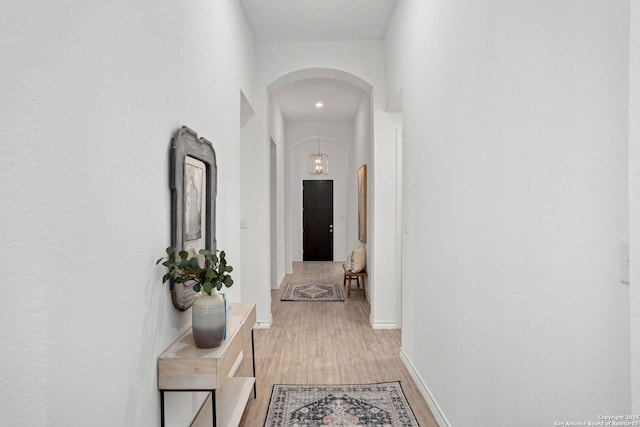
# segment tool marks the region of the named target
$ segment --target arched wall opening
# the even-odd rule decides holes
[[[400,315],[397,302],[400,296],[396,275],[396,205],[393,201],[396,193],[396,126],[387,109],[383,52],[377,44],[315,45],[295,45],[275,43],[261,46],[255,68],[255,87],[265,89],[256,91],[254,101],[256,120],[249,121],[256,126],[246,152],[248,166],[245,176],[243,216],[249,219],[243,241],[243,254],[246,247],[248,263],[252,266],[243,272],[243,298],[257,301],[259,327],[270,327],[271,289],[278,287],[287,273],[292,272],[294,256],[292,234],[287,231],[292,215],[299,210],[292,205],[292,196],[289,190],[291,146],[304,138],[331,137],[341,141],[339,131],[327,132],[327,127],[292,136],[295,127],[278,99],[280,89],[297,88],[307,80],[330,80],[364,93],[360,98],[357,109],[349,120],[351,136],[345,139],[350,145],[347,175],[349,179],[347,201],[349,211],[345,220],[347,229],[345,254],[359,244],[357,230],[357,171],[363,164],[367,164],[367,236],[366,249],[368,278],[367,283],[367,298],[371,304],[370,321],[374,328],[399,328]],[[275,145],[275,163],[270,161],[271,140]],[[273,238],[276,242],[275,249],[270,246]],[[275,192],[270,191],[272,184],[276,186]],[[335,162],[332,156],[329,163],[333,166]],[[316,64],[328,64],[320,69]],[[275,215],[275,225],[269,220]],[[271,168],[275,168],[275,174],[270,173]]]
[[[270,135],[276,143],[275,168],[276,197],[270,201],[277,206],[270,211],[276,212],[277,220],[272,222],[270,233],[276,249],[272,255],[272,264],[277,270],[277,283],[272,282],[272,288],[278,287],[285,274],[293,271],[293,262],[302,260],[302,211],[301,207],[302,181],[308,179],[329,179],[334,181],[334,261],[343,261],[347,259],[352,248],[363,243],[358,241],[357,218],[357,170],[363,164],[372,165],[372,135],[373,121],[371,96],[372,86],[361,78],[341,70],[321,68],[299,70],[283,75],[268,86]],[[339,86],[360,95],[351,115],[340,115],[332,116],[293,114],[280,104],[279,95],[285,90],[300,90],[300,96],[308,96],[305,84],[318,85],[323,83],[332,86]],[[320,140],[321,151],[329,155],[329,172],[326,176],[309,174],[308,156],[316,151]],[[370,189],[374,184],[370,181]]]

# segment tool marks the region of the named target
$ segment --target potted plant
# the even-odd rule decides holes
[[[225,251],[219,251],[219,256],[214,252],[205,249],[201,249],[198,256],[191,256],[187,250],[180,250],[176,257],[175,248],[169,246],[166,250],[167,256],[159,259],[155,265],[161,264],[169,270],[163,277],[163,284],[171,279],[177,284],[187,284],[192,283],[193,290],[198,293],[194,299],[192,307],[192,329],[196,346],[203,348],[210,348],[218,346],[223,341],[226,321],[224,297],[217,292],[224,286],[228,288],[234,283],[230,274],[234,268],[227,264]]]

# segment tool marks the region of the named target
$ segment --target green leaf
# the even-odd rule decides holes
[[[176,283],[192,285],[194,291],[198,292],[203,291],[210,295],[213,288],[220,290],[223,286],[229,287],[234,283],[229,273],[233,271],[233,267],[227,264],[225,251],[201,249],[197,252],[205,258],[205,267],[201,266],[197,257],[190,257],[189,252],[185,250],[176,251],[173,247],[169,246],[165,250],[168,256],[157,260],[156,265],[161,264],[168,269],[162,278],[164,283],[171,279]],[[177,257],[174,255],[178,253]]]
[[[208,281],[204,283],[203,288],[204,292],[210,295],[213,288],[213,284],[210,282]]]
[[[195,270],[199,269],[200,267],[197,258],[194,257],[189,260],[189,266]]]

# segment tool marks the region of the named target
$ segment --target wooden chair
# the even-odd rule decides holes
[[[343,282],[343,286],[346,286],[348,282],[347,293],[347,297],[350,298],[350,294],[352,289],[351,286],[351,281],[356,280],[358,288],[353,290],[361,290],[365,299],[366,299],[366,290],[365,281],[368,273],[364,270],[356,273],[351,272],[347,264],[343,264],[344,276]],[[362,285],[360,289],[360,278],[362,278]]]

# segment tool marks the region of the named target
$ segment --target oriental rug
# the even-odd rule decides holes
[[[293,283],[288,283],[281,298],[281,301],[344,301],[344,293],[342,285],[336,283],[330,284],[315,284]]]
[[[400,381],[383,383],[344,385],[274,385],[265,421],[264,427],[299,427],[324,426],[345,427],[366,426],[420,427],[401,388]]]

